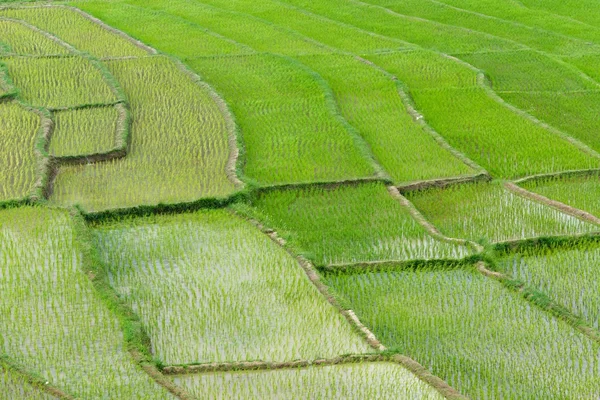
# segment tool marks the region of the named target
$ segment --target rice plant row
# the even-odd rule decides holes
[[[7,8],[0,10],[0,17],[5,17],[23,20],[41,29],[54,35],[78,49],[98,58],[107,57],[143,56],[148,54],[148,50],[141,48],[123,36],[104,27],[74,10],[63,6],[39,6],[35,7]]]
[[[38,162],[35,150],[38,138],[38,128],[40,124],[40,117],[13,101],[14,102],[0,102],[0,203],[9,200],[16,200],[23,199],[31,195],[36,183]]]
[[[260,195],[251,208],[240,205],[239,209],[254,216],[289,242],[292,247],[306,256],[319,266],[375,261],[393,260],[400,261],[438,259],[460,259],[470,254],[470,250],[466,247],[439,241],[430,236],[411,216],[407,210],[389,194],[383,184],[374,183],[348,187],[342,186],[335,188],[314,188],[273,191]]]
[[[6,45],[5,51],[0,51],[0,55],[14,54],[25,55],[65,55],[69,54],[69,50],[55,41],[36,30],[17,20],[4,19],[0,16],[0,41]]]
[[[7,399],[47,400],[56,400],[56,398],[44,392],[39,388],[33,386],[21,376],[7,369],[0,367],[0,393]]]
[[[294,259],[253,226],[223,209],[186,214],[129,219],[98,226],[95,231],[96,243],[108,272],[111,285],[139,316],[151,340],[154,356],[164,364],[182,364],[260,360],[281,362],[302,359],[332,358],[341,354],[369,352],[370,348],[337,310],[325,300]]]
[[[386,399],[420,399],[424,400],[443,399],[440,394],[399,365],[387,362],[373,362],[283,370],[263,371],[247,371],[175,376],[175,382],[199,398],[224,399],[305,399],[324,400],[334,399],[339,400]]]
[[[82,57],[50,58],[7,57],[1,60],[7,65],[10,78],[18,89],[20,98],[29,104],[40,107],[53,108],[71,107],[89,104],[100,104],[113,103],[120,100],[103,77],[101,73],[90,60]]]
[[[122,86],[126,96],[130,102],[132,118],[131,133],[132,140],[127,157],[99,164],[62,167],[55,183],[52,201],[62,205],[79,204],[89,211],[131,207],[143,204],[172,203],[192,201],[202,197],[217,197],[229,195],[234,189],[234,185],[225,174],[230,151],[228,144],[228,128],[225,118],[210,91],[198,84],[170,58],[159,56],[146,58],[111,61],[107,65],[111,72]]]
[[[584,176],[546,179],[542,180],[534,180],[520,184],[520,186],[554,200],[556,200],[581,210],[586,211],[600,218],[600,203],[598,200],[600,197],[600,173]]]
[[[596,377],[600,368],[600,345],[576,331],[570,326],[527,302],[516,293],[507,290],[500,284],[470,269],[446,271],[422,270],[414,272],[393,272],[346,275],[328,275],[325,280],[339,296],[347,307],[352,307],[358,316],[387,347],[413,358],[462,393],[473,399],[532,399],[548,398],[557,399],[594,398],[600,390],[600,383]]]
[[[448,236],[467,239],[483,243],[490,242],[498,242],[544,236],[572,235],[598,231],[598,227],[544,205],[525,199],[507,191],[498,183],[481,183],[454,186],[443,189],[432,189],[420,192],[411,192],[406,195],[415,205],[440,231]]]
[[[88,278],[80,269],[83,262],[81,248],[75,236],[75,229],[67,211],[52,210],[36,207],[24,207],[0,211],[0,290],[11,295],[0,297],[0,350],[20,365],[77,398],[171,399],[167,392],[136,366],[124,345],[124,339],[118,319],[101,301]]]
[[[247,156],[244,172],[248,177],[264,185],[318,181],[327,181],[362,178],[375,175],[374,168],[360,150],[357,142],[335,115],[332,104],[325,96],[324,89],[315,75],[301,65],[287,58],[266,54],[258,54],[236,57],[202,58],[189,61],[189,65],[220,93],[230,105],[240,129]]]
[[[597,289],[600,283],[600,274],[597,269],[600,262],[600,247],[596,244],[586,244],[571,248],[559,248],[558,246],[541,249],[529,249],[513,255],[506,255],[502,261],[497,264],[501,271],[513,277],[521,280],[550,296],[554,301],[566,307],[596,329],[599,329],[600,312],[600,300]]]
[[[122,142],[123,138],[117,137],[123,124],[123,117],[119,108],[111,106],[86,108],[54,112],[55,124],[50,143],[49,151],[55,157],[73,157],[105,152],[114,149],[116,144]]]

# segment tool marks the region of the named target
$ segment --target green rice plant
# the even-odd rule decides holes
[[[406,195],[415,205],[436,227],[449,236],[478,241],[498,242],[543,236],[580,234],[599,230],[599,228],[555,209],[523,198],[509,192],[497,183],[483,183],[479,184],[458,185],[442,189],[433,189],[416,192],[411,192]]]
[[[323,46],[300,35],[287,28],[279,26],[249,15],[212,6],[193,0],[180,0],[176,2],[161,0],[128,0],[127,3],[148,9],[160,11],[167,17],[170,15],[178,17],[200,26],[236,42],[243,43],[257,51],[264,51],[273,53],[290,55],[295,54],[311,54],[329,52]]]
[[[108,271],[111,284],[124,301],[138,314],[151,340],[154,356],[164,364],[180,364],[255,360],[274,361],[289,361],[300,359],[330,358],[340,354],[368,352],[369,347],[337,310],[329,304],[310,281],[295,259],[250,224],[224,210],[209,210],[195,213],[122,220],[97,227],[95,234],[97,246]]]
[[[283,0],[283,2],[294,5],[310,12],[369,31],[382,35],[412,43],[434,50],[447,53],[510,50],[523,47],[522,45],[503,39],[467,29],[402,15],[357,0],[353,0],[341,3],[336,0]]]
[[[557,54],[566,54],[596,52],[600,51],[600,46],[591,44],[587,39],[583,40],[570,37],[554,32],[552,28],[546,29],[535,28],[518,23],[508,19],[494,18],[478,13],[454,7],[450,7],[442,1],[434,0],[405,0],[401,1],[387,0],[367,0],[366,3],[382,6],[394,12],[404,15],[422,18],[451,26],[462,27],[478,32],[486,33],[496,37],[516,42],[534,49]]]
[[[522,183],[520,186],[549,198],[569,205],[578,209],[586,211],[596,216],[600,217],[600,180],[599,174],[594,174],[586,176],[540,180],[536,180]]]
[[[6,53],[25,55],[54,55],[59,54],[64,55],[69,54],[69,50],[65,47],[45,36],[41,33],[34,30],[16,21],[0,19],[0,41],[8,46]]]
[[[556,4],[552,5],[553,10],[544,10],[526,7],[523,2],[498,1],[492,0],[438,0],[439,2],[463,9],[469,11],[495,18],[506,20],[534,28],[540,28],[544,30],[544,34],[552,32],[576,38],[582,39],[588,42],[600,43],[600,29],[596,26],[580,22],[570,17],[557,14],[553,11],[557,10]],[[561,2],[561,6],[565,5],[572,10],[585,10],[586,13],[593,9],[593,7],[582,7],[582,3],[578,0],[576,0],[575,5],[573,1]],[[553,2],[540,2],[540,4],[549,3]]]
[[[79,204],[89,211],[96,211],[114,208],[132,207],[144,204],[170,203],[191,201],[204,197],[225,196],[233,193],[234,185],[227,177],[226,170],[229,154],[227,122],[211,92],[196,81],[169,58],[159,56],[139,59],[118,60],[107,64],[111,72],[121,84],[131,106],[132,120],[131,131],[132,141],[126,158],[102,163],[62,167],[56,181],[51,201],[64,205]]]
[[[333,99],[328,99],[324,90],[328,89],[315,73],[290,59],[270,54],[248,56],[203,58],[189,61],[190,66],[201,74],[226,100],[234,113],[241,132],[246,152],[245,175],[263,185],[320,181],[329,181],[360,178],[374,175],[374,169],[358,146],[357,142],[335,114]]]
[[[600,367],[600,345],[549,314],[525,301],[519,294],[505,289],[501,284],[469,269],[448,271],[420,270],[412,272],[388,272],[346,275],[327,275],[326,281],[339,295],[343,303],[352,308],[363,323],[368,326],[385,346],[413,358],[462,393],[474,399],[583,399],[594,398],[600,390],[597,372]]]
[[[34,207],[24,207],[0,211],[0,290],[8,295],[0,297],[0,350],[20,365],[77,398],[166,399],[171,397],[136,365],[124,346],[124,338],[117,317],[106,308],[95,292],[90,280],[81,270],[82,256],[68,212]]]
[[[21,376],[14,373],[9,370],[0,367],[0,391],[5,399],[16,399],[39,400],[56,400],[56,398],[31,385]]]
[[[156,10],[151,10],[125,3],[85,1],[87,2],[77,3],[78,7],[119,29],[126,30],[128,34],[161,51],[182,58],[187,58],[211,55],[236,54],[243,54],[252,53],[253,50],[214,33],[202,26],[180,17],[175,16]]]
[[[600,284],[600,273],[597,268],[600,263],[600,247],[595,244],[588,244],[569,249],[551,248],[539,249],[530,249],[520,253],[507,256],[497,264],[500,270],[542,291],[555,301],[580,316],[591,326],[598,329],[600,317],[600,297],[597,292]]]
[[[34,188],[36,180],[37,162],[35,148],[37,141],[37,129],[40,123],[40,118],[35,114],[26,110],[15,102],[0,102],[0,203],[6,200],[13,200],[25,198],[31,194]]]
[[[119,125],[120,112],[117,108],[111,106],[107,107],[98,107],[61,111],[54,113],[55,125],[50,144],[49,152],[55,157],[72,156],[77,156],[108,151],[115,148],[117,140],[117,129]]]
[[[410,88],[410,93],[425,118],[452,146],[461,151],[496,177],[509,178],[519,177],[539,173],[547,173],[567,170],[593,168],[600,165],[600,160],[588,155],[561,137],[525,118],[491,98],[483,87],[474,84],[477,73],[451,59],[430,52],[400,52],[391,54],[366,56],[372,61],[395,75]],[[464,70],[460,76],[453,73],[458,69]],[[434,71],[422,73],[418,71]]]
[[[266,371],[246,371],[219,373],[211,373],[179,376],[175,378],[175,382],[197,397],[216,399],[256,399],[279,398],[284,399],[342,399],[346,400],[353,399],[359,400],[366,399],[442,399],[443,397],[432,388],[417,378],[400,365],[387,362],[347,364],[328,366]]]
[[[592,0],[569,0],[565,1],[553,0],[525,0],[521,2],[524,6],[537,11],[541,11],[567,17],[570,20],[574,22],[580,21],[587,24],[597,27],[600,20],[600,13],[596,8],[597,4]]]
[[[118,100],[108,83],[104,79],[102,74],[88,59],[80,57],[51,58],[8,57],[1,61],[7,65],[9,76],[19,90],[19,96],[25,101],[32,105],[53,108],[70,107],[79,105],[112,103]]]
[[[342,186],[335,188],[314,187],[305,189],[273,191],[260,195],[252,208],[243,209],[275,230],[293,246],[310,258],[318,265],[322,265],[390,260],[458,259],[470,254],[467,248],[453,244],[437,241],[426,233],[425,229],[410,216],[409,211],[390,195],[383,184],[370,183],[356,186]]]
[[[411,47],[407,42],[383,36],[313,14],[304,10],[279,1],[267,0],[241,0],[233,2],[224,0],[204,0],[203,3],[229,10],[254,16],[268,22],[294,31],[306,37],[340,50],[359,53],[386,50],[386,49],[395,50],[402,48]],[[246,42],[247,37],[234,38],[241,42]],[[262,43],[260,48],[266,45],[272,45],[272,41]],[[87,3],[81,3],[84,9],[88,9]],[[256,48],[254,43],[247,43]],[[286,53],[292,50],[287,48]],[[272,51],[278,51],[271,47]]]
[[[60,6],[44,6],[46,7],[16,8],[9,8],[0,10],[0,16],[23,20],[35,26],[56,36],[81,51],[86,52],[96,57],[142,56],[148,54],[147,50],[137,46],[131,41],[123,36],[100,25],[96,22],[71,9]]]
[[[516,51],[512,52],[473,54],[462,54],[460,58],[481,69],[490,77],[493,89],[502,96],[504,91],[511,92],[541,92],[545,91],[554,92],[565,92],[594,90],[599,91],[600,85],[592,80],[586,78],[578,71],[567,64],[559,62],[549,56],[533,51]]]
[[[383,73],[350,55],[317,55],[298,57],[300,61],[322,75],[332,89],[337,103],[344,118],[357,129],[369,145],[374,155],[396,183],[476,174],[476,172],[438,144],[423,128],[414,121],[405,108],[399,95],[397,85]]]

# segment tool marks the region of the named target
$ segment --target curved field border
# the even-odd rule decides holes
[[[76,398],[57,387],[50,385],[47,381],[33,373],[25,369],[5,356],[0,356],[0,367],[2,367],[21,377],[26,383],[49,395],[61,400],[76,400]]]

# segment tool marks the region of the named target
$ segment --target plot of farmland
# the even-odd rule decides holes
[[[206,396],[216,399],[249,398],[298,398],[323,399],[361,399],[374,398],[431,399],[441,399],[440,394],[416,378],[402,367],[391,363],[363,363],[287,370],[223,373],[214,373],[201,375],[175,377],[176,382],[197,396]]]
[[[337,312],[319,293],[294,259],[248,223],[222,210],[186,215],[142,219],[103,226],[96,230],[97,244],[108,270],[111,283],[115,289],[141,318],[150,336],[156,356],[166,364],[180,364],[259,360],[280,362],[301,359],[331,358],[341,354],[366,352],[370,349]]]
[[[343,299],[354,306],[357,314],[387,346],[412,357],[471,398],[511,398],[528,399],[551,398],[590,398],[600,390],[597,374],[599,345],[592,340],[576,334],[567,324],[532,306],[516,294],[508,292],[500,285],[473,271],[465,270],[444,271],[426,270],[415,272],[400,272],[328,276],[327,281]]]
[[[0,397],[12,399],[200,399],[207,398],[424,399],[592,399],[600,397],[598,265],[600,138],[600,6],[592,0],[235,0],[69,0],[59,3],[0,0]]]

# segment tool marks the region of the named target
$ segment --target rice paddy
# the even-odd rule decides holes
[[[0,0],[0,397],[10,399],[273,399],[277,398],[320,399],[594,399],[599,397],[600,343],[598,283],[600,208],[598,110],[600,87],[600,12],[594,0],[401,0],[69,0],[59,3]]]
[[[333,399],[425,399],[443,399],[441,395],[397,364],[381,362],[375,362],[283,370],[217,373],[211,373],[199,375],[180,376],[175,378],[175,382],[184,387],[198,397],[207,397],[213,399],[253,399],[276,398]]]
[[[469,270],[456,270],[444,271],[422,270],[415,272],[395,272],[328,276],[326,280],[345,302],[352,304],[357,314],[386,345],[415,359],[470,398],[486,399],[507,398],[531,399],[548,398],[593,398],[600,388],[597,378],[599,345],[592,340],[576,333],[571,327],[528,303],[522,298],[476,272]]]
[[[124,221],[99,227],[96,231],[96,241],[113,287],[140,317],[150,337],[155,356],[165,364],[182,364],[262,360],[283,362],[299,359],[331,358],[341,354],[369,352],[369,348],[359,335],[352,331],[346,320],[323,298],[294,259],[251,225],[225,211],[216,210],[165,217],[152,217]]]
[[[428,191],[411,193],[407,196],[423,214],[448,236],[483,242],[498,242],[544,236],[553,236],[572,235],[598,231],[598,227],[549,207],[518,196],[508,191],[498,184],[471,184],[450,187],[444,190],[434,189]]]

